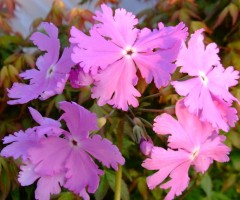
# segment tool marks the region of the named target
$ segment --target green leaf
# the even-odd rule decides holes
[[[115,173],[107,171],[106,170],[106,176],[110,187],[114,192],[115,190],[116,178]],[[130,199],[129,194],[128,188],[125,182],[122,179],[121,184],[121,199],[124,200],[128,200]]]
[[[212,194],[211,200],[231,200],[231,199],[222,193],[213,191]]]
[[[108,179],[107,181],[106,175],[105,175],[101,177],[100,184],[95,194],[94,195],[96,199],[97,200],[103,200],[106,195],[109,188]]]
[[[235,174],[231,174],[227,177],[226,181],[225,179],[222,187],[221,192],[224,192],[235,184],[237,179],[237,175]]]
[[[148,188],[146,183],[146,179],[145,177],[141,177],[138,179],[138,183],[137,186],[139,191],[141,195],[143,200],[147,200],[148,198]]]
[[[227,135],[231,142],[233,146],[237,147],[236,148],[240,149],[240,134],[237,132],[233,130],[231,131],[230,131],[228,135]]]
[[[74,199],[74,195],[70,192],[62,192],[59,197],[58,200],[73,200]]]
[[[20,193],[18,188],[16,189],[12,191],[11,190],[11,194],[12,200],[20,200],[21,198],[20,197]]]
[[[240,171],[240,162],[239,151],[233,151],[230,156],[230,159],[233,165],[234,169]]]
[[[212,182],[211,178],[208,173],[205,173],[203,176],[200,184],[202,188],[207,195],[208,199],[211,199],[212,191]]]

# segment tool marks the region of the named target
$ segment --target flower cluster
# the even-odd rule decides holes
[[[96,22],[91,28],[88,35],[72,26],[70,33],[70,47],[64,49],[59,59],[60,45],[57,26],[45,22],[41,24],[46,33],[36,32],[30,38],[33,42],[43,53],[36,61],[37,69],[32,69],[21,73],[21,77],[30,80],[29,84],[16,83],[8,90],[9,104],[23,104],[37,98],[44,100],[54,95],[62,93],[68,78],[73,89],[91,85],[92,98],[97,99],[98,105],[108,104],[127,112],[129,106],[135,107],[139,105],[138,98],[142,95],[136,88],[138,81],[138,73],[149,84],[153,81],[157,88],[167,86],[171,80],[171,75],[175,70],[177,66],[181,66],[180,72],[188,74],[190,78],[184,81],[172,81],[171,83],[179,95],[184,96],[176,105],[176,114],[178,121],[168,114],[163,114],[155,118],[154,131],[160,135],[168,135],[168,148],[155,147],[150,137],[141,143],[141,149],[148,158],[141,165],[148,170],[159,170],[146,179],[150,190],[159,185],[164,189],[170,189],[165,199],[169,200],[179,195],[187,188],[189,181],[188,171],[191,165],[198,172],[204,173],[213,161],[228,162],[230,149],[224,143],[225,137],[219,134],[220,129],[228,131],[229,127],[233,127],[238,119],[236,109],[232,107],[233,100],[239,102],[229,91],[229,87],[235,86],[240,74],[231,67],[224,69],[220,62],[217,45],[212,43],[204,47],[202,29],[198,30],[191,36],[187,47],[185,43],[188,34],[187,29],[183,23],[166,28],[162,23],[158,23],[158,28],[151,30],[147,28],[137,29],[138,20],[133,14],[123,9],[118,9],[114,11],[104,3],[94,17]],[[68,189],[86,200],[90,198],[88,193],[94,193],[98,188],[100,177],[103,173],[93,159],[100,161],[105,167],[118,169],[118,165],[123,165],[125,161],[118,148],[110,141],[90,132],[98,129],[97,122],[97,116],[76,103],[64,101],[59,104],[60,109],[64,112],[58,120],[42,117],[38,110],[28,107],[32,117],[39,125],[3,138],[3,142],[8,145],[1,151],[1,156],[23,159],[18,179],[22,186],[33,184],[37,180],[37,188],[35,192],[36,199],[43,200],[50,199],[50,195],[60,193],[62,187]],[[61,120],[66,123],[68,130],[62,129]],[[169,177],[168,182],[163,181]]]
[[[23,164],[20,171],[18,181],[24,186],[32,184],[37,180],[37,188],[35,192],[36,199],[42,200],[49,199],[51,194],[58,194],[61,190],[60,186],[67,188],[85,199],[89,199],[87,192],[94,193],[99,185],[99,177],[103,172],[92,159],[94,158],[100,161],[104,166],[113,168],[117,170],[119,164],[124,165],[124,159],[116,146],[112,144],[109,140],[105,139],[98,135],[89,136],[90,131],[97,130],[97,119],[96,115],[90,112],[74,102],[60,102],[60,108],[65,113],[59,118],[66,122],[69,131],[63,130],[59,121],[43,117],[34,108],[29,108],[33,119],[40,125],[23,131],[17,132],[13,135],[8,136],[4,138],[4,144],[10,144],[1,151],[1,156],[7,157],[22,158]]]
[[[229,130],[229,126],[233,127],[238,118],[236,114],[237,113],[236,109],[230,107],[233,101],[239,101],[228,91],[229,87],[237,85],[239,76],[239,72],[234,70],[232,66],[225,69],[223,67],[219,61],[220,59],[217,54],[219,51],[215,43],[208,44],[205,49],[203,41],[203,34],[202,36],[203,28],[193,33],[188,43],[188,49],[184,43],[178,56],[177,65],[182,66],[180,71],[194,77],[186,81],[174,81],[172,83],[179,95],[185,96],[184,103],[188,108],[190,112],[198,116],[202,121],[206,121],[211,123],[213,127],[227,131]]]
[[[162,114],[155,119],[154,130],[157,134],[164,135],[170,135],[168,138],[168,149],[166,150],[160,147],[152,147],[150,157],[143,162],[142,166],[150,170],[159,170],[158,172],[147,178],[147,182],[150,189],[152,189],[158,185],[165,190],[171,188],[165,199],[169,200],[173,199],[175,195],[180,195],[187,188],[189,181],[188,170],[192,164],[196,171],[203,173],[208,169],[211,163],[215,160],[219,162],[226,162],[229,160],[228,156],[230,149],[224,143],[225,137],[219,134],[219,128],[227,132],[230,126],[234,126],[238,119],[236,109],[231,107],[232,101],[234,100],[238,101],[228,90],[230,86],[236,85],[239,77],[239,72],[233,70],[233,67],[223,68],[217,53],[219,51],[215,43],[208,44],[205,50],[203,41],[202,28],[193,34],[188,43],[188,49],[184,43],[177,58],[177,65],[181,66],[180,71],[195,77],[185,81],[173,81],[172,84],[178,93],[185,97],[177,102],[176,109],[177,121],[168,114]],[[162,182],[169,176],[170,180],[164,183]]]

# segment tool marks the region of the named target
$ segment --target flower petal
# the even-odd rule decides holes
[[[181,22],[177,26],[163,27],[165,26],[161,23],[158,24],[158,30],[156,29],[152,31],[147,28],[142,29],[134,46],[140,51],[138,52],[144,52],[148,49],[149,50],[157,49],[164,50],[171,49],[175,46],[179,51],[179,49],[181,45],[181,41],[184,41],[188,35],[186,26]],[[178,55],[173,54],[176,56]],[[176,59],[176,58],[177,57],[173,58]]]
[[[53,194],[59,194],[61,191],[61,187],[64,183],[64,177],[63,173],[59,173],[61,174],[58,174],[50,176],[44,176],[39,179],[37,183],[37,187],[35,191],[35,198],[38,200],[45,200],[50,199],[50,195]]]
[[[39,97],[39,93],[41,93],[43,90],[43,85],[39,86],[35,84],[30,85],[19,83],[14,83],[12,87],[12,88],[7,90],[8,92],[8,97],[14,99],[7,102],[10,105],[19,104],[23,104],[28,102]],[[36,92],[37,90],[38,92]]]
[[[39,141],[40,139],[38,135],[36,133],[34,128],[30,128],[25,131],[26,132],[22,131],[16,132],[12,135],[7,136],[3,138],[3,143],[5,144],[9,144],[4,148],[3,148],[1,152],[1,156],[7,157],[11,157],[11,156],[15,159],[19,158],[20,157],[24,160],[28,159],[28,152],[31,147],[34,147],[39,145]]]
[[[151,158],[147,158],[142,164],[143,167],[149,170],[160,170],[147,178],[147,183],[149,188],[152,189],[159,185],[163,182],[165,178],[167,178],[169,174],[173,172],[178,166],[186,162],[190,163],[189,156],[190,154],[184,151],[174,151],[170,149],[166,150],[162,148],[158,147],[153,147],[151,155]]]
[[[29,154],[30,160],[36,167],[34,169],[36,173],[41,174],[41,176],[50,176],[61,172],[65,170],[64,166],[65,162],[71,151],[71,147],[68,141],[64,139],[56,137],[51,136],[49,137],[41,140],[41,145],[38,147],[34,148],[34,147],[29,150]]]
[[[96,130],[98,129],[97,122],[97,118],[96,114],[92,113],[74,102],[68,102],[64,101],[59,103],[60,107],[60,109],[64,111],[65,112],[61,117],[67,124],[69,130],[72,135],[75,135],[79,137],[77,138],[88,138],[89,132],[90,131]]]
[[[190,149],[194,147],[194,137],[191,136],[193,135],[189,135],[188,132],[185,131],[181,124],[171,116],[168,114],[165,113],[155,118],[153,126],[153,130],[158,134],[163,134],[161,135],[170,134],[169,138],[168,139],[168,146],[174,149],[178,148],[182,148],[186,150]]]
[[[105,69],[111,64],[122,57],[123,57],[122,53],[122,49],[110,41],[101,36],[95,29],[91,29],[90,32],[90,36],[88,36],[83,33],[74,27],[72,27],[71,30],[71,36],[70,41],[72,44],[76,44],[78,45],[73,48],[73,52],[71,56],[71,57],[74,63],[80,63],[80,67],[82,67],[85,73],[89,73],[90,69],[94,75],[95,74],[96,74],[98,68]]]
[[[43,27],[47,34],[47,35],[40,32],[36,32],[32,34],[31,38],[30,38],[33,42],[41,51],[45,51],[49,53],[49,54],[48,58],[51,59],[50,63],[56,63],[57,59],[58,61],[60,46],[60,42],[58,38],[58,31],[57,27],[53,24],[52,23],[42,22],[39,27]]]
[[[88,192],[93,194],[96,190],[99,184],[99,175],[103,175],[101,174],[103,173],[93,161],[90,156],[80,149],[74,149],[68,157],[66,162],[65,167],[67,170],[65,177],[67,178],[65,185],[64,183],[64,187],[72,191],[77,194],[81,193],[84,189],[88,188]]]
[[[218,65],[220,59],[217,54],[219,51],[215,43],[212,43],[208,45],[205,50],[203,40],[204,38],[202,34],[203,30],[204,29],[199,29],[193,34],[192,34],[190,39],[188,43],[188,49],[184,44],[180,51],[178,57],[176,64],[179,66],[182,66],[180,70],[182,72],[187,73],[191,76],[198,76],[200,71],[204,72],[205,73],[209,72],[212,68],[212,66]]]
[[[114,15],[112,9],[105,4],[101,4],[102,13],[99,11],[96,12],[96,16],[93,18],[101,23],[94,25],[97,31],[103,36],[110,38],[112,42],[123,48],[128,45],[128,46],[132,46],[136,39],[139,30],[133,27],[138,23],[138,19],[136,19],[135,15],[130,12],[127,12],[125,9],[121,8],[115,10]]]
[[[140,94],[134,87],[137,81],[136,71],[134,63],[133,63],[132,59],[125,58],[117,61],[106,69],[102,71],[94,77],[95,85],[92,89],[92,98],[98,98],[98,104],[101,106],[107,103],[117,108],[124,110],[128,110],[128,105],[132,105],[134,107],[138,107],[138,102],[136,98],[140,96]]]
[[[166,197],[165,196],[165,200],[170,200],[174,199],[175,195],[178,196],[182,194],[182,193],[187,187],[189,183],[188,171],[190,167],[191,163],[190,161],[186,161],[178,166],[171,172],[170,176],[171,180],[161,185],[160,188],[166,189],[171,188]]]
[[[22,187],[23,186],[27,186],[32,184],[41,176],[36,173],[35,173],[34,169],[34,165],[31,164],[33,163],[27,162],[26,161],[25,165],[23,165],[20,167],[21,171],[19,173],[18,180]]]
[[[170,73],[173,73],[176,67],[176,66],[169,61],[167,55],[164,55],[167,57],[164,57],[158,52],[155,53],[147,54],[142,53],[137,55],[134,59],[135,62],[140,70],[142,77],[147,81],[145,82],[149,83],[154,79],[155,84],[157,88],[159,88],[168,84],[171,78]]]
[[[119,149],[108,140],[107,139],[103,139],[98,135],[94,135],[93,137],[86,140],[81,141],[81,147],[95,158],[100,161],[103,165],[109,168],[109,167],[113,167],[116,171],[117,169],[119,164],[123,165],[125,161],[120,152]]]

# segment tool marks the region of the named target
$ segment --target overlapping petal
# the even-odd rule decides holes
[[[8,145],[2,149],[1,154],[1,156],[8,157],[12,157],[15,159],[20,158],[20,157],[24,160],[26,160],[28,157],[28,152],[29,148],[34,147],[39,145],[39,143],[40,137],[36,134],[36,130],[34,128],[30,128],[25,131],[25,132],[20,130],[19,132],[16,132],[12,135],[7,136],[3,138],[3,143]]]
[[[78,45],[73,48],[73,52],[71,56],[72,60],[76,63],[80,63],[80,65],[83,69],[85,73],[87,73],[91,70],[93,74],[96,74],[98,68],[104,69],[114,62],[122,57],[122,49],[110,41],[101,36],[95,29],[91,29],[90,32],[90,36],[88,36],[83,33],[74,27],[71,28],[71,33],[70,42]]]
[[[95,84],[92,90],[92,98],[98,98],[98,104],[103,105],[107,103],[117,108],[124,110],[128,110],[128,105],[132,105],[134,107],[138,107],[138,102],[136,98],[140,96],[140,93],[135,89],[134,85],[136,85],[137,79],[135,65],[131,59],[122,59],[112,64],[112,65],[95,76],[94,75]]]
[[[203,28],[193,33],[188,43],[188,47],[183,45],[183,47],[180,52],[176,63],[181,66],[180,71],[195,77],[185,81],[175,81],[171,83],[180,95],[185,96],[184,103],[188,108],[191,113],[193,113],[203,121],[210,122],[214,128],[221,129],[225,131],[229,131],[229,126],[233,126],[236,121],[236,110],[230,107],[232,102],[235,101],[239,102],[229,91],[229,87],[236,85],[239,77],[239,72],[234,70],[232,66],[224,69],[220,63],[220,60],[217,54],[219,50],[214,42],[205,47],[203,41],[204,38],[202,34]]]
[[[67,124],[69,130],[72,135],[76,135],[79,138],[88,138],[90,130],[91,131],[96,130],[98,129],[97,122],[97,118],[96,114],[90,112],[74,102],[68,102],[64,101],[59,104],[62,111],[63,110],[65,112],[61,117]]]
[[[71,148],[70,144],[67,140],[60,138],[52,136],[49,137],[42,140],[41,139],[41,144],[39,147],[30,149],[29,152],[30,161],[35,165],[34,169],[36,173],[46,176],[50,176],[64,171],[65,170],[64,165],[66,161],[67,158],[71,152]]]

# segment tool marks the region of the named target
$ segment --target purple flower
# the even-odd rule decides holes
[[[94,25],[90,31],[90,37],[73,27],[71,30],[71,35],[70,42],[76,45],[73,49],[72,60],[80,65],[86,73],[91,72],[95,81],[92,90],[92,97],[98,99],[98,105],[110,104],[115,107],[123,110],[127,110],[129,104],[137,108],[138,102],[136,98],[141,95],[134,86],[138,83],[138,78],[135,71],[139,69],[142,76],[148,84],[153,80],[158,88],[167,85],[170,79],[170,74],[174,72],[176,66],[172,63],[176,58],[181,45],[181,41],[185,39],[187,35],[187,31],[183,23],[181,23],[175,27],[165,27],[160,22],[158,28],[152,31],[146,28],[141,30],[135,28],[138,21],[132,13],[128,12],[124,9],[115,9],[114,15],[111,8],[104,4],[101,6],[102,12],[97,11],[94,19],[100,23]]]
[[[233,66],[225,69],[221,66],[217,53],[219,51],[215,43],[211,43],[205,47],[203,41],[203,34],[202,36],[203,28],[193,33],[188,43],[188,49],[184,44],[178,56],[177,65],[182,66],[180,71],[188,74],[194,78],[184,81],[175,81],[171,83],[175,88],[178,94],[185,96],[184,103],[192,114],[198,115],[201,120],[210,122],[215,128],[220,128],[225,131],[229,131],[229,126],[234,126],[234,125],[238,118],[235,109],[230,107],[234,100],[239,101],[228,91],[230,87],[238,84],[239,72],[234,70]]]
[[[167,114],[162,114],[155,119],[154,130],[157,134],[168,135],[169,133],[168,142],[168,149],[166,150],[160,147],[153,147],[151,153],[150,158],[148,158],[143,162],[142,166],[149,170],[158,170],[157,172],[147,178],[147,183],[150,189],[152,189],[158,185],[164,189],[171,189],[165,198],[167,200],[174,199],[174,195],[179,196],[187,188],[189,181],[188,171],[191,165],[193,165],[194,169],[198,172],[204,173],[209,167],[211,163],[215,160],[219,162],[227,162],[229,159],[228,155],[230,151],[229,147],[223,144],[225,137],[218,134],[209,123],[200,121],[195,115],[191,114],[185,106],[183,100],[180,100],[176,106],[176,114],[178,118],[178,121],[169,115]],[[169,176],[170,180],[164,183],[162,182]]]
[[[41,125],[27,130],[26,132],[20,131],[11,136],[4,137],[4,144],[10,144],[1,151],[1,156],[7,157],[22,158],[24,164],[19,175],[19,182],[23,185],[29,185],[38,179],[37,187],[35,194],[36,199],[43,200],[50,199],[50,194],[57,194],[61,191],[60,186],[64,187],[83,197],[85,200],[89,199],[88,193],[94,193],[99,185],[99,176],[103,174],[103,171],[99,169],[93,159],[94,158],[100,161],[105,167],[113,167],[116,171],[119,164],[123,165],[125,161],[117,147],[108,140],[102,138],[98,135],[94,135],[90,137],[90,131],[97,130],[97,116],[75,103],[61,102],[60,107],[65,113],[59,118],[65,121],[69,131],[65,131],[59,127],[59,122],[51,119],[42,117],[36,110],[29,108],[33,118]],[[46,183],[48,186],[46,190]]]
[[[38,69],[34,69],[28,70],[19,75],[25,79],[30,79],[29,84],[18,83],[14,83],[11,89],[8,90],[8,96],[14,100],[8,100],[8,104],[23,104],[37,98],[44,100],[56,94],[60,94],[63,90],[68,77],[71,67],[74,65],[70,58],[71,52],[71,48],[65,48],[61,57],[59,59],[60,43],[58,36],[58,31],[57,27],[50,23],[43,22],[41,25],[47,33],[35,32],[30,38],[37,47],[42,51],[46,52],[45,54],[39,57],[36,63]]]

